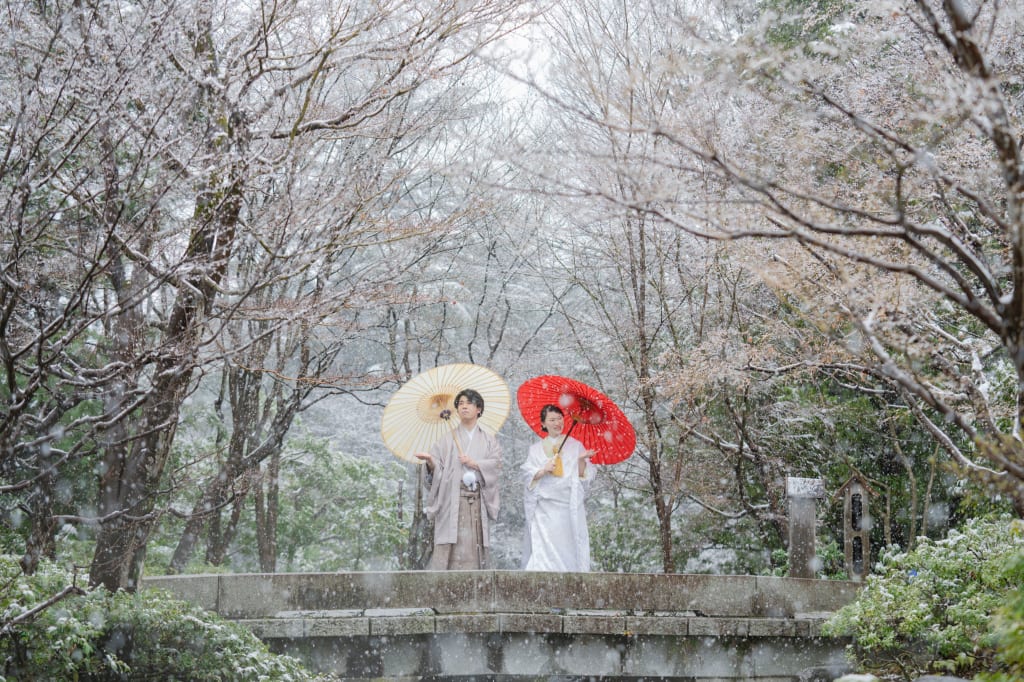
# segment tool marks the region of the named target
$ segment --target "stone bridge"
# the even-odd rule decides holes
[[[841,653],[846,642],[820,637],[820,626],[831,613],[855,598],[860,583],[792,578],[666,574],[564,574],[493,571],[440,572],[412,571],[376,573],[242,574],[150,577],[144,587],[160,588],[249,627],[275,651],[299,657],[312,669],[334,673],[348,680],[454,680],[601,679],[788,682],[798,680],[831,680],[847,670]]]

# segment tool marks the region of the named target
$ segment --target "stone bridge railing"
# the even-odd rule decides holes
[[[844,667],[842,652],[845,642],[820,638],[820,625],[830,614],[856,597],[859,583],[771,577],[658,574],[558,574],[509,571],[411,572],[379,573],[244,574],[152,577],[145,580],[146,588],[160,588],[249,627],[274,650],[295,655],[315,669],[334,672],[348,679],[439,679],[479,675],[491,679],[537,679],[554,675],[705,680],[765,680],[832,679]]]

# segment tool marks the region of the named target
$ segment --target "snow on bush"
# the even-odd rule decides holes
[[[835,614],[825,626],[826,635],[852,637],[847,652],[851,660],[863,670],[897,673],[907,677],[932,672],[956,672],[962,675],[991,669],[997,662],[993,614],[1011,598],[1019,584],[1008,569],[1024,550],[1024,523],[1004,517],[997,519],[974,519],[942,540],[919,539],[919,545],[911,552],[884,552],[858,599]]]

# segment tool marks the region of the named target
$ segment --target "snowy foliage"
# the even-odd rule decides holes
[[[76,578],[72,573],[46,561],[32,578],[23,575],[15,557],[0,556],[0,573],[4,583],[0,596],[0,627],[1,680],[141,679],[190,680],[198,682],[255,681],[298,682],[324,679],[305,670],[295,659],[270,653],[264,644],[243,627],[157,592],[111,594],[101,587],[87,592],[78,588],[33,616],[31,611],[72,585]]]
[[[946,539],[934,541],[922,538],[912,552],[891,551],[883,556],[856,602],[841,609],[826,625],[825,634],[852,637],[848,654],[856,664],[866,669],[895,672],[907,675],[935,672],[969,673],[988,669],[994,664],[997,648],[993,616],[1019,586],[1019,572],[1009,572],[1010,562],[1024,555],[1024,524],[1004,517],[996,520],[970,520],[961,530],[952,530]]]
[[[977,678],[982,682],[1012,682],[1016,680],[1024,679],[1024,552],[1012,560],[1007,571],[1007,579],[1017,587],[997,612],[993,620],[996,648],[996,659],[998,672],[984,673]]]

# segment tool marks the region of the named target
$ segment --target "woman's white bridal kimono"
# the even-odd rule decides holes
[[[526,570],[570,572],[590,571],[590,548],[584,501],[585,495],[596,474],[596,467],[587,461],[584,477],[580,477],[578,459],[586,450],[580,441],[569,437],[561,448],[562,476],[548,474],[533,482],[534,477],[555,454],[555,447],[562,444],[562,435],[555,439],[545,438],[531,446],[526,462],[521,467],[525,481],[524,500],[526,527],[523,552],[523,565]]]

